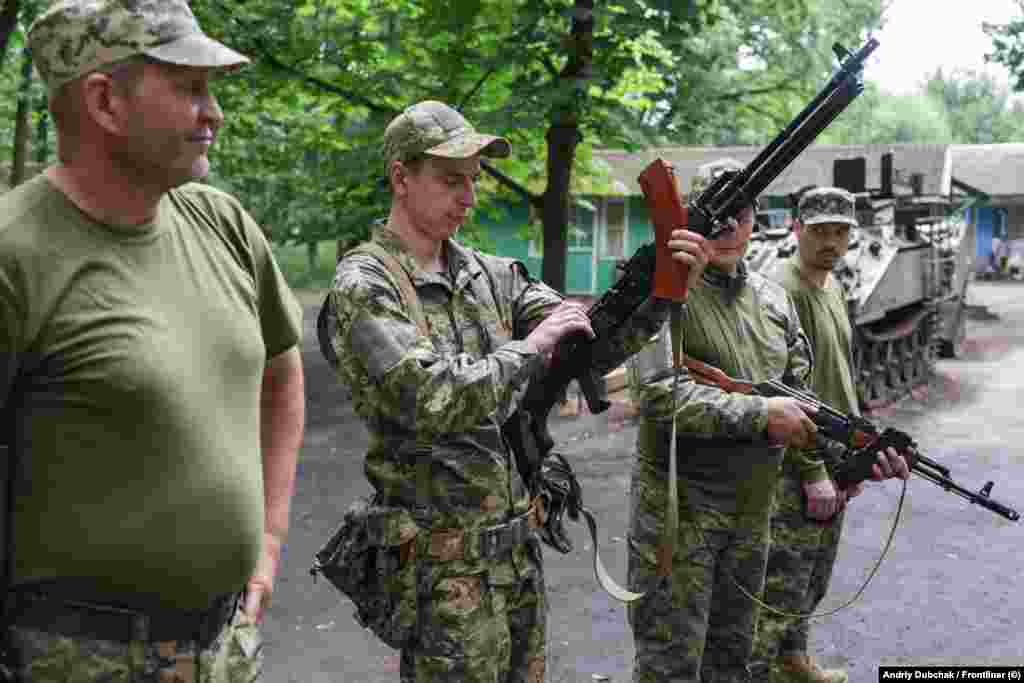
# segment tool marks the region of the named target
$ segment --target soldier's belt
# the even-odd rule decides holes
[[[518,545],[526,542],[543,524],[545,513],[542,499],[538,497],[532,501],[528,511],[506,523],[491,526],[471,531],[460,529],[436,529],[429,532],[428,555],[432,560],[443,561],[485,559],[495,559],[509,552]]]
[[[238,593],[228,594],[215,600],[209,608],[193,610],[139,610],[92,601],[85,597],[79,599],[51,594],[41,590],[20,590],[15,588],[8,594],[5,620],[8,624],[66,636],[124,643],[139,642],[153,643],[176,642],[196,642],[198,649],[207,649],[233,617],[238,604]]]

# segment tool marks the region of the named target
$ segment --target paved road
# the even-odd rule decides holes
[[[916,477],[908,484],[900,522],[891,547],[872,583],[853,606],[812,626],[812,651],[826,664],[847,667],[853,683],[877,682],[879,664],[1024,664],[1024,599],[1016,589],[1024,559],[1021,525],[1005,521]],[[305,345],[308,422],[292,516],[292,531],[273,607],[266,620],[268,682],[398,682],[396,654],[353,623],[350,606],[324,580],[314,584],[307,571],[313,554],[330,533],[352,499],[369,491],[361,473],[366,437],[345,395],[315,348],[315,308],[307,307]],[[969,322],[965,358],[940,362],[937,377],[928,390],[882,413],[878,420],[913,432],[926,453],[951,468],[954,477],[973,490],[993,479],[995,498],[1024,510],[1024,420],[1020,409],[1024,393],[1024,287],[999,283],[975,283],[969,299],[978,309]],[[569,555],[545,553],[551,608],[549,619],[549,682],[630,681],[633,647],[623,609],[593,583],[583,528],[571,525],[577,550]],[[601,519],[601,551],[611,573],[624,582],[628,473],[635,429],[620,408],[604,415],[554,419],[552,430],[582,478],[586,503]],[[850,508],[832,591],[822,608],[837,607],[856,592],[878,558],[893,522],[902,489],[897,482],[871,486]]]

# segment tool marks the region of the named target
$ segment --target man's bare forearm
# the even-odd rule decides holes
[[[274,536],[283,543],[289,527],[290,502],[293,494],[298,455],[304,428],[304,383],[301,356],[296,346],[268,360],[264,374],[261,395],[261,436],[265,507],[265,532]]]

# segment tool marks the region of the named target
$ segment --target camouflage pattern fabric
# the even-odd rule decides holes
[[[811,190],[803,194],[798,205],[798,212],[799,218],[803,224],[808,225],[827,223],[838,223],[857,227],[858,223],[856,218],[855,197],[849,192],[840,188],[830,187],[824,187]]]
[[[10,644],[14,655],[21,663],[18,673],[20,683],[254,683],[261,680],[263,664],[262,638],[258,626],[250,622],[239,609],[235,617],[208,648],[197,653],[194,642],[128,643],[75,638],[13,626],[9,630]]]
[[[780,478],[771,523],[771,546],[766,573],[764,601],[769,605],[785,612],[806,614],[815,611],[826,593],[837,554],[844,514],[841,513],[824,525],[806,517],[800,476],[790,471]],[[810,620],[787,617],[762,609],[759,622],[752,667],[754,683],[768,683],[770,664],[780,655],[807,653]]]
[[[45,83],[52,89],[103,66],[139,54],[145,54],[158,60],[191,66],[218,67],[238,66],[249,61],[246,57],[209,38],[203,33],[185,0],[57,0],[29,28],[28,41],[35,65]]]
[[[766,408],[763,397],[728,394],[715,387],[698,385],[684,368],[676,401],[678,435],[680,522],[678,544],[670,583],[629,607],[636,648],[634,679],[637,683],[652,681],[746,681],[759,609],[737,585],[757,596],[764,580],[771,508],[783,452],[765,441]],[[741,262],[734,276],[709,267],[699,286],[690,290],[683,332],[684,353],[719,367],[732,377],[758,382],[771,377],[804,389],[812,367],[810,348],[785,289],[756,273],[748,273]],[[665,517],[673,377],[667,343],[659,343],[636,359],[640,421],[636,461],[632,472],[629,577],[631,591],[650,590],[656,578],[656,554]]]
[[[793,613],[813,613],[826,594],[836,558],[843,525],[842,512],[825,526],[806,517],[802,482],[817,480],[818,476],[788,454],[777,489],[772,522],[772,544],[767,568],[765,602],[782,611]],[[811,388],[824,402],[847,414],[860,415],[854,383],[852,357],[852,331],[841,286],[830,276],[821,289],[803,279],[795,256],[780,263],[772,275],[791,295],[803,327],[811,340],[816,359]],[[769,681],[769,668],[779,655],[807,653],[810,620],[782,616],[762,609],[752,667],[755,682]],[[809,219],[826,216],[833,222],[839,209],[849,217],[854,210],[853,199],[845,190],[822,188],[805,194],[811,200],[801,203]],[[839,463],[844,450],[836,444],[830,444],[820,452],[830,468]]]
[[[414,647],[403,649],[401,659],[401,683],[541,683],[545,682],[547,605],[539,541],[533,538],[511,558],[495,562],[490,571],[469,575],[454,575],[444,563],[424,563],[421,567],[419,642]],[[511,583],[495,582],[499,576],[513,572],[521,573],[523,580]]]
[[[411,279],[431,333],[425,336],[418,331],[381,261],[362,253],[341,260],[329,300],[337,320],[330,341],[339,361],[337,375],[351,389],[354,408],[366,424],[371,438],[364,472],[384,504],[408,509],[421,529],[416,546],[420,641],[403,653],[408,680],[492,680],[487,672],[509,671],[497,681],[542,680],[545,600],[539,546],[535,537],[500,557],[482,557],[475,540],[483,527],[500,524],[529,510],[529,497],[499,428],[516,409],[530,382],[543,371],[543,359],[521,340],[563,299],[555,290],[531,278],[520,262],[474,253],[452,240],[444,244],[449,273],[424,273],[385,224],[377,224],[371,238],[393,254]],[[610,350],[599,371],[607,372],[644,345],[665,320],[665,307],[645,304],[608,344]],[[507,639],[509,658],[495,657],[493,648]]]
[[[388,169],[394,161],[409,161],[424,154],[452,158],[467,158],[478,153],[493,157],[507,157],[511,150],[509,140],[499,136],[478,133],[461,114],[444,103],[427,100],[411,106],[391,121],[385,131],[383,155]]]
[[[634,634],[636,653],[633,679],[635,683],[745,683],[748,679],[747,663],[752,653],[758,607],[736,587],[736,581],[753,595],[759,595],[764,577],[768,537],[767,514],[759,518],[719,512],[712,508],[690,506],[684,497],[680,502],[680,525],[678,543],[668,586],[657,576],[657,554],[667,500],[664,469],[652,464],[644,452],[634,465],[632,476],[628,576],[632,590],[653,590],[652,594],[628,606],[628,618]]]

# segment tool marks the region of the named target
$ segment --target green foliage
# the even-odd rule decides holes
[[[1015,90],[1024,92],[1024,0],[1016,0],[1020,15],[1006,24],[999,24],[983,23],[983,30],[992,40],[994,51],[986,56],[986,60],[1001,64],[1007,68],[1015,78]]]
[[[977,144],[1005,143],[1020,140],[1024,129],[1024,114],[1019,105],[1010,107],[1008,90],[988,76],[971,72],[954,72],[947,75],[938,69],[915,94],[897,95],[881,92],[875,83],[867,82],[865,91],[819,139],[821,143],[843,144],[936,143]]]

